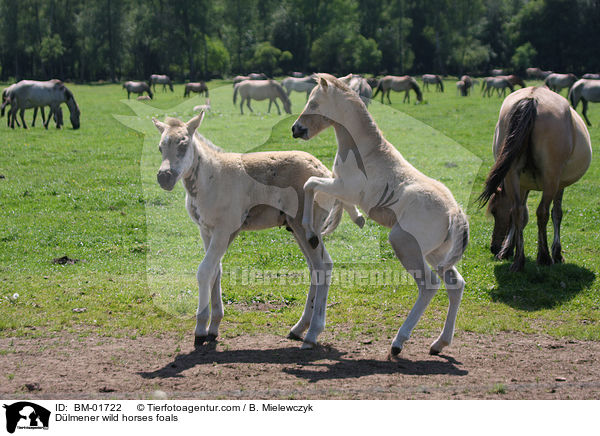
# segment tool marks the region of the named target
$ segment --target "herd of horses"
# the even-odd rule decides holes
[[[421,173],[404,158],[399,150],[386,140],[369,111],[368,104],[379,93],[391,103],[390,91],[405,92],[404,100],[409,102],[412,90],[420,103],[424,97],[416,79],[410,76],[385,76],[379,79],[369,79],[353,74],[338,78],[322,72],[305,77],[297,73],[279,83],[260,74],[234,78],[233,104],[240,95],[240,113],[245,105],[252,112],[250,100],[269,100],[269,109],[280,100],[286,113],[291,114],[291,91],[306,93],[306,106],[291,127],[292,137],[308,141],[332,126],[338,146],[331,171],[311,154],[301,151],[261,152],[242,154],[225,152],[197,132],[211,103],[197,107],[200,113],[187,122],[172,118],[152,120],[161,134],[159,146],[162,161],[156,177],[160,187],[170,192],[181,179],[186,193],[185,207],[194,223],[198,224],[206,253],[197,270],[198,304],[194,334],[196,347],[215,340],[224,314],[221,289],[222,257],[239,232],[284,226],[292,233],[305,258],[312,277],[304,310],[287,337],[304,342],[301,348],[313,348],[325,326],[327,302],[333,262],[325,247],[323,236],[335,231],[345,210],[356,225],[362,228],[366,222],[359,209],[377,223],[390,229],[388,239],[397,258],[414,280],[418,289],[417,300],[391,343],[390,358],[398,355],[443,281],[450,303],[442,332],[430,347],[430,354],[438,354],[451,343],[465,282],[456,267],[469,243],[469,219],[444,184]],[[538,71],[530,77],[544,77],[546,86],[527,87],[519,77],[498,71],[482,81],[482,94],[504,96],[507,87],[511,92],[502,103],[494,134],[493,153],[495,160],[478,200],[495,220],[490,249],[498,259],[514,258],[509,270],[522,271],[525,265],[523,230],[528,221],[527,200],[530,191],[542,191],[542,198],[536,212],[538,224],[538,265],[563,263],[560,235],[563,190],[579,180],[590,166],[592,151],[589,131],[575,109],[581,100],[585,121],[590,124],[586,114],[588,101],[600,101],[600,80],[590,76],[578,80],[574,75]],[[39,82],[24,80],[5,89],[2,95],[2,116],[9,105],[9,125],[14,128],[18,113],[25,129],[24,109],[51,108],[43,126],[53,117],[59,128],[62,124],[61,103],[65,102],[70,111],[73,128],[78,128],[80,112],[72,93],[58,80]],[[155,83],[174,91],[168,76],[153,75],[150,82],[124,82],[128,95],[146,93],[152,99]],[[467,97],[477,80],[464,74],[456,84],[460,94]],[[443,79],[437,75],[423,75],[424,90],[431,84],[444,93]],[[205,82],[187,83],[184,97],[193,92],[209,94]],[[551,215],[555,235],[549,250],[546,229]],[[558,93],[567,86],[569,101]],[[516,84],[522,88],[512,93]]]

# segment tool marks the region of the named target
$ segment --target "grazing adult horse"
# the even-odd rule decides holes
[[[370,104],[372,96],[372,89],[368,83],[366,79],[356,74],[350,74],[339,79],[343,81],[348,85],[348,87],[358,94],[367,107]]]
[[[482,82],[483,95],[490,97],[494,89],[497,91],[498,97],[505,96],[506,92],[506,88],[509,88],[512,93],[514,89],[513,83],[509,80],[508,76],[498,76],[496,77],[491,77],[485,78]]]
[[[130,94],[132,93],[140,95],[142,95],[145,91],[152,100],[153,96],[152,91],[147,83],[139,81],[127,81],[121,86],[127,91],[128,99],[130,99]]]
[[[378,87],[380,79],[375,77],[366,78],[367,82],[372,89],[376,89]]]
[[[27,128],[24,117],[24,113],[26,109],[46,106],[50,106],[51,111],[44,124],[46,129],[53,115],[59,129],[62,125],[62,112],[60,109],[60,105],[65,102],[70,112],[70,119],[73,129],[78,129],[80,126],[80,111],[78,106],[71,91],[59,80],[39,81],[23,80],[14,85],[8,93],[8,97],[11,104],[11,126],[13,129],[17,111],[19,112],[23,128]]]
[[[491,75],[494,76],[500,76],[504,75],[504,70],[502,69],[492,69],[491,71]]]
[[[286,90],[287,96],[289,97],[292,91],[302,92],[306,93],[307,100],[310,92],[316,84],[316,80],[311,76],[307,77],[299,78],[293,77],[289,77],[283,80],[281,84]]]
[[[459,81],[459,82],[462,81],[464,85],[462,87],[462,96],[468,96],[472,87],[473,87],[473,80],[470,76],[466,75],[462,75]]]
[[[10,99],[8,95],[10,91],[14,86],[16,84],[13,84],[3,90],[2,95],[2,104],[0,110],[0,117],[4,116],[7,105],[11,105]],[[46,120],[44,106],[34,107],[34,110],[32,122],[32,127],[34,127],[37,116],[38,108],[41,113],[42,121],[42,125],[46,126]],[[54,116],[55,122],[57,122],[57,127],[60,127],[57,120],[62,120],[62,114],[56,114],[50,111],[49,116]],[[7,120],[7,126],[10,127],[11,125],[12,117],[8,115]],[[19,128],[21,126],[17,118],[14,118],[14,121]],[[56,79],[50,80],[55,83],[60,83],[60,80]],[[13,114],[11,110],[9,110],[9,114]]]
[[[486,180],[484,189],[479,198],[483,206],[489,200],[488,210],[493,216],[495,221],[490,250],[500,259],[508,258],[516,247],[515,257],[509,271],[522,271],[525,262],[523,236],[523,229],[528,222],[527,197],[531,190],[542,191],[542,198],[537,210],[538,230],[538,250],[537,263],[545,265],[563,262],[560,239],[560,226],[562,218],[562,200],[564,188],[578,181],[589,167],[592,153],[589,133],[582,119],[563,97],[544,87],[529,87],[517,91],[507,96],[502,105],[493,141],[493,151],[495,162]],[[551,258],[548,249],[546,229],[549,216],[549,207],[553,201],[552,218],[554,229],[554,236]]]
[[[418,102],[422,102],[422,94],[417,82],[412,76],[394,76],[388,75],[380,79],[376,90],[373,94],[373,99],[381,91],[381,102],[383,105],[384,96],[387,92],[387,97],[389,104],[391,104],[390,93],[392,90],[398,92],[405,91],[405,95],[403,102],[408,101],[410,104],[410,97],[409,92],[412,88],[416,93]]]
[[[465,82],[461,80],[460,80],[456,82],[457,91],[458,95],[466,96],[467,95],[465,89]]]
[[[250,81],[251,80],[267,80],[268,78],[266,74],[262,73],[251,73],[248,76]]]
[[[429,84],[435,84],[436,88],[436,91],[444,92],[443,80],[441,76],[432,74],[425,74],[422,76],[423,86],[423,90],[427,89],[428,91],[429,87]]]
[[[552,73],[547,76],[545,80],[545,85],[553,91],[559,94],[563,88],[569,88],[577,81],[577,77],[573,73],[566,74]]]
[[[438,339],[431,345],[430,353],[437,354],[451,342],[457,313],[465,283],[455,266],[465,251],[469,236],[468,219],[447,188],[441,183],[424,175],[411,165],[392,144],[385,139],[362,101],[342,82],[327,74],[320,74],[318,86],[314,89],[302,113],[291,128],[294,137],[309,140],[330,126],[334,127],[338,145],[332,177],[310,177],[304,186],[305,191],[303,224],[310,244],[314,247],[320,243],[312,215],[313,196],[323,193],[335,197],[345,203],[357,205],[378,223],[391,229],[389,240],[399,260],[416,281],[419,291],[417,301],[392,343],[391,355],[397,355],[439,287],[441,279],[446,283],[450,304],[444,328]]]
[[[169,117],[165,122],[152,119],[161,134],[159,149],[162,155],[162,163],[157,175],[158,185],[170,192],[181,178],[186,192],[186,208],[191,218],[199,227],[205,250],[205,255],[197,271],[199,298],[195,330],[195,346],[216,339],[220,323],[224,315],[221,292],[221,261],[228,247],[240,231],[259,230],[284,225],[291,231],[306,259],[312,278],[304,311],[299,321],[290,331],[290,338],[300,339],[304,331],[311,326],[301,348],[311,348],[317,343],[318,327],[324,324],[332,260],[324,247],[312,248],[308,243],[302,223],[304,193],[303,186],[310,176],[331,177],[331,172],[318,160],[306,152],[261,152],[245,154],[224,152],[196,132],[205,114],[201,113],[186,123]],[[364,225],[364,219],[354,207],[346,206],[325,195],[315,198],[314,214],[319,243],[323,244],[322,235],[332,232],[340,222],[344,207],[359,226]]]
[[[268,111],[270,114],[271,105],[274,103],[278,111],[278,115],[282,115],[276,100],[278,97],[282,102],[286,113],[291,114],[291,102],[280,84],[273,80],[269,79],[270,80],[247,80],[234,85],[233,103],[236,104],[237,95],[239,91],[241,99],[240,106],[241,113],[243,116],[243,105],[245,100],[249,110],[253,112],[250,103],[250,99],[261,100],[269,99]]]
[[[583,79],[594,80],[600,80],[600,74],[592,73],[587,73],[582,76]]]
[[[195,93],[199,93],[200,95],[204,94],[206,96],[204,97],[209,97],[209,93],[208,88],[205,82],[201,81],[202,82],[192,82],[185,84],[184,93],[184,97],[188,97],[192,92]]]
[[[576,109],[580,100],[583,106],[582,113],[588,126],[592,126],[587,116],[587,112],[588,102],[600,102],[600,81],[592,79],[582,79],[574,83],[569,92],[568,97],[574,109]]]
[[[163,92],[166,92],[166,86],[168,85],[171,92],[175,92],[174,91],[171,79],[166,75],[161,75],[153,74],[150,76],[150,80],[149,82],[152,86],[154,92],[156,92],[155,88],[156,84],[162,84],[163,86]]]
[[[553,72],[551,71],[544,71],[539,68],[536,67],[526,68],[526,74],[528,78],[543,80],[550,74]]]

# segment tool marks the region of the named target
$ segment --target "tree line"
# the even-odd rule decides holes
[[[600,72],[600,0],[370,0],[18,0],[0,0],[0,79],[51,78],[79,81],[146,79],[153,73],[165,73],[179,80],[206,79],[259,70],[271,76],[296,71],[325,71],[337,74],[353,72],[377,74],[414,74],[427,72],[441,74],[487,74],[490,69],[503,67],[519,73],[531,66],[563,72]]]

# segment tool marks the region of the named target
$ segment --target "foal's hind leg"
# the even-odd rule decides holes
[[[395,338],[392,343],[391,351],[391,355],[395,356],[399,354],[403,347],[404,342],[409,339],[411,333],[440,286],[439,278],[433,272],[425,260],[418,242],[411,234],[403,230],[400,225],[396,222],[389,235],[389,241],[393,248],[396,255],[404,267],[413,277],[418,287],[419,292],[417,300],[404,323],[400,328]]]
[[[560,189],[557,193],[553,201],[552,215],[552,219],[554,228],[554,238],[552,246],[552,256],[554,263],[564,263],[564,258],[561,253],[560,230],[561,223],[563,214],[562,211],[562,200],[564,189]]]
[[[462,277],[455,267],[453,267],[445,271],[440,271],[439,275],[443,279],[448,294],[449,302],[449,307],[443,330],[439,337],[430,347],[430,354],[434,355],[439,354],[443,348],[451,344],[454,333],[455,324],[465,285],[464,279]]]

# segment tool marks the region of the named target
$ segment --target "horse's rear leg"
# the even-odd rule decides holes
[[[586,100],[582,98],[582,113],[585,119],[588,126],[591,126],[591,122],[589,120],[587,116],[587,112],[588,104],[587,100]]]
[[[510,268],[510,272],[523,271],[525,260],[524,250],[523,231],[525,220],[526,207],[523,200],[519,185],[519,176],[516,170],[511,170],[505,178],[505,192],[512,200],[511,218],[512,222],[509,233],[504,242],[501,251],[497,256],[500,260],[507,258],[514,243],[515,251],[515,256],[514,261]]]
[[[553,201],[552,213],[551,211],[554,230],[554,237],[552,247],[552,256],[554,263],[564,263],[564,258],[561,253],[560,230],[561,223],[563,214],[562,209],[562,200],[564,189],[560,189],[557,193]]]
[[[24,117],[25,109],[21,109],[19,113],[22,123],[24,129],[27,129],[27,126]]]
[[[448,294],[449,302],[449,306],[447,315],[442,333],[434,343],[430,346],[430,354],[435,355],[439,354],[443,348],[450,345],[454,334],[455,324],[465,285],[464,279],[462,277],[455,267],[452,267],[444,272],[440,272],[440,275],[444,282]]]
[[[33,114],[32,125],[30,126],[35,127],[35,122],[37,117],[38,107],[35,107],[34,110]]]
[[[391,90],[390,88],[387,92],[387,99],[389,104],[393,104],[392,103],[390,99],[390,96]],[[383,102],[383,97],[382,99],[382,104]]]
[[[440,286],[440,282],[438,276],[434,274],[424,258],[418,241],[409,233],[403,230],[400,225],[396,222],[389,235],[389,241],[393,248],[396,255],[406,270],[411,274],[418,286],[418,295],[417,300],[405,321],[400,328],[391,346],[391,355],[395,356],[399,354],[403,347],[404,342],[410,338],[411,333]]]
[[[278,115],[281,115],[280,107],[279,107],[277,102],[274,98],[272,101],[275,105],[278,111]],[[270,105],[269,106],[270,108]]]
[[[547,239],[547,225],[549,218],[550,205],[555,195],[555,191],[548,192],[544,190],[540,203],[537,209],[538,233],[538,248],[537,263],[540,265],[551,265],[553,261],[549,253]]]

